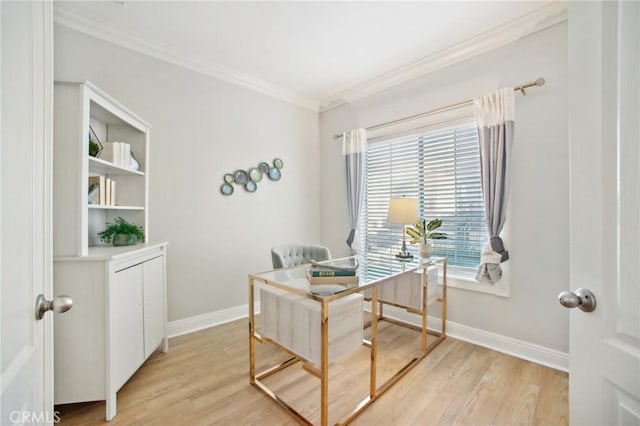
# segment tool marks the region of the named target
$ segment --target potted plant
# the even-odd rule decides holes
[[[145,235],[142,227],[129,222],[121,217],[117,217],[113,223],[107,223],[107,228],[98,234],[100,240],[106,243],[111,243],[115,246],[131,245],[135,244],[139,241],[144,241]]]
[[[89,136],[89,155],[97,158],[100,154],[104,148],[102,144],[91,126],[89,126],[89,131],[90,129]]]
[[[420,257],[426,258],[431,256],[431,240],[438,239],[446,239],[448,234],[434,231],[442,225],[442,220],[436,218],[427,223],[425,219],[420,219],[416,222],[415,227],[408,227],[405,232],[414,239],[409,243],[413,244],[420,243],[419,250]]]

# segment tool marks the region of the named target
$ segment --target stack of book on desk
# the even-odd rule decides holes
[[[351,267],[347,267],[328,265],[313,264],[308,271],[307,276],[311,285],[320,284],[349,284],[358,283],[359,278],[357,275],[357,265]]]

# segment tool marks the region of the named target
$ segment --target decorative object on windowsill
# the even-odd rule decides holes
[[[116,246],[132,245],[144,241],[145,237],[144,231],[142,227],[129,222],[121,217],[117,217],[113,223],[107,223],[107,228],[98,234],[100,240],[106,243],[111,243]]]
[[[442,220],[436,218],[427,223],[425,219],[420,219],[415,223],[415,227],[410,227],[406,229],[406,233],[414,239],[409,243],[414,244],[419,243],[419,254],[421,258],[426,258],[431,257],[432,248],[431,245],[431,240],[440,239],[447,239],[447,234],[442,232],[435,232],[442,224]]]
[[[400,259],[412,259],[414,256],[407,251],[406,242],[406,234],[405,225],[414,223],[418,216],[418,199],[409,197],[404,196],[390,199],[387,221],[389,223],[403,224],[403,229],[402,234],[403,238],[401,251],[395,255]]]
[[[232,184],[236,184],[244,187],[245,191],[251,193],[257,191],[257,182],[261,182],[265,174],[271,181],[277,181],[281,179],[281,170],[284,165],[283,160],[279,158],[275,158],[272,166],[265,162],[260,162],[257,167],[252,167],[247,171],[240,169],[232,173],[226,173],[223,178],[224,182],[219,191],[225,196],[229,196],[233,194],[234,188]]]
[[[97,158],[100,154],[104,148],[102,144],[91,126],[89,126],[89,155]]]

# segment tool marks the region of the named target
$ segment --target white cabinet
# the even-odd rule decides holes
[[[107,400],[107,410],[106,417],[109,421],[116,413],[116,393],[152,353],[161,346],[163,351],[168,351],[166,319],[166,243],[156,244],[141,244],[131,247],[104,247],[96,250],[91,256],[79,257],[57,257],[54,261],[54,294],[70,294],[74,300],[74,305],[67,315],[57,317],[54,323],[55,341],[54,353],[55,365],[54,403],[58,404],[98,400]]]
[[[101,400],[106,400],[106,417],[109,421],[116,413],[116,393],[154,351],[161,345],[164,351],[168,351],[166,307],[166,243],[149,243],[148,208],[148,191],[150,126],[134,113],[89,82],[79,83],[56,82],[54,96],[53,228],[54,274],[54,294],[65,294],[73,297],[74,305],[67,315],[56,317],[54,324],[54,368],[55,372],[54,399],[56,404]],[[131,246],[115,247],[101,243],[97,235],[119,216],[144,228],[147,241]],[[90,133],[106,147],[121,147],[117,154],[94,157],[89,155]],[[115,196],[95,199],[89,196],[89,182],[114,182],[102,189],[115,188]],[[128,160],[131,154],[137,160],[138,168]]]

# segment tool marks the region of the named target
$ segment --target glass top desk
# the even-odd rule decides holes
[[[281,398],[264,383],[264,379],[298,362],[302,362],[304,370],[320,379],[320,425],[328,425],[329,406],[328,402],[330,351],[330,328],[344,327],[346,318],[362,331],[362,321],[353,316],[353,312],[340,313],[341,321],[331,323],[330,312],[338,312],[354,300],[362,316],[362,302],[358,305],[358,298],[371,302],[370,340],[363,339],[361,333],[358,344],[370,348],[369,392],[351,411],[335,424],[346,424],[350,422],[416,365],[446,337],[447,261],[445,257],[417,258],[403,261],[392,256],[369,254],[327,261],[319,263],[339,266],[356,265],[359,282],[350,284],[311,284],[308,278],[309,264],[258,273],[249,275],[249,325],[250,383],[265,393],[303,424],[313,424],[302,414]],[[377,384],[378,354],[378,321],[385,321],[415,330],[421,335],[419,347],[408,363],[399,366],[395,373],[382,384]],[[288,340],[278,339],[275,332],[268,336],[264,335],[269,306],[271,311],[293,306],[299,311],[302,306],[309,307],[307,334],[301,338],[319,340],[317,354],[297,349],[295,338]],[[256,372],[256,343],[267,343],[274,344],[290,354],[291,358],[277,365],[260,372]],[[396,320],[383,315],[383,305],[391,305],[418,316],[420,326]],[[434,302],[441,303],[441,331],[427,330],[427,306]],[[257,333],[254,308],[256,286],[261,288],[263,299],[277,300],[274,305],[262,299],[261,306],[263,317],[263,334]],[[291,315],[288,327],[300,326],[300,317],[296,317],[295,325]],[[428,345],[427,334],[435,337]],[[438,287],[438,276],[442,277],[440,291]],[[289,314],[284,314],[285,321]]]

